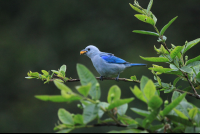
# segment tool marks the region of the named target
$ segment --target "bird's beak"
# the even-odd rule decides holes
[[[81,52],[80,50],[80,55],[84,54],[88,51],[83,50]]]

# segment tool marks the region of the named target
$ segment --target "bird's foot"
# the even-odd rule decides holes
[[[115,80],[118,81],[119,81],[118,77],[116,77]]]
[[[103,81],[103,76],[100,76],[100,81]]]

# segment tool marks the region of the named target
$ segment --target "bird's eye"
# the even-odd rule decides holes
[[[88,51],[90,51],[90,48],[88,48]]]

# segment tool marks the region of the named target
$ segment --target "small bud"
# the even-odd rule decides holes
[[[81,109],[83,109],[82,105],[81,104],[77,104],[77,107]]]
[[[186,63],[188,60],[188,56],[186,54],[185,59]]]
[[[98,100],[96,100],[96,103],[100,103],[100,101]]]
[[[167,105],[169,104],[169,101],[167,100],[165,100],[164,104]]]
[[[172,44],[171,45],[173,49],[176,47],[176,46]]]

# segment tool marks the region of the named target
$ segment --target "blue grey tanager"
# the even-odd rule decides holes
[[[136,66],[146,66],[146,64],[136,63],[131,63],[127,62],[124,60],[115,56],[114,55],[114,54],[103,52],[102,52],[96,47],[92,45],[90,45],[81,51],[80,50],[80,54],[83,54],[88,56],[91,60],[94,66],[97,71],[101,76],[100,75],[100,80],[103,80],[103,77],[109,77],[113,75],[118,75],[115,80],[118,80],[120,73],[124,71],[126,68]]]

